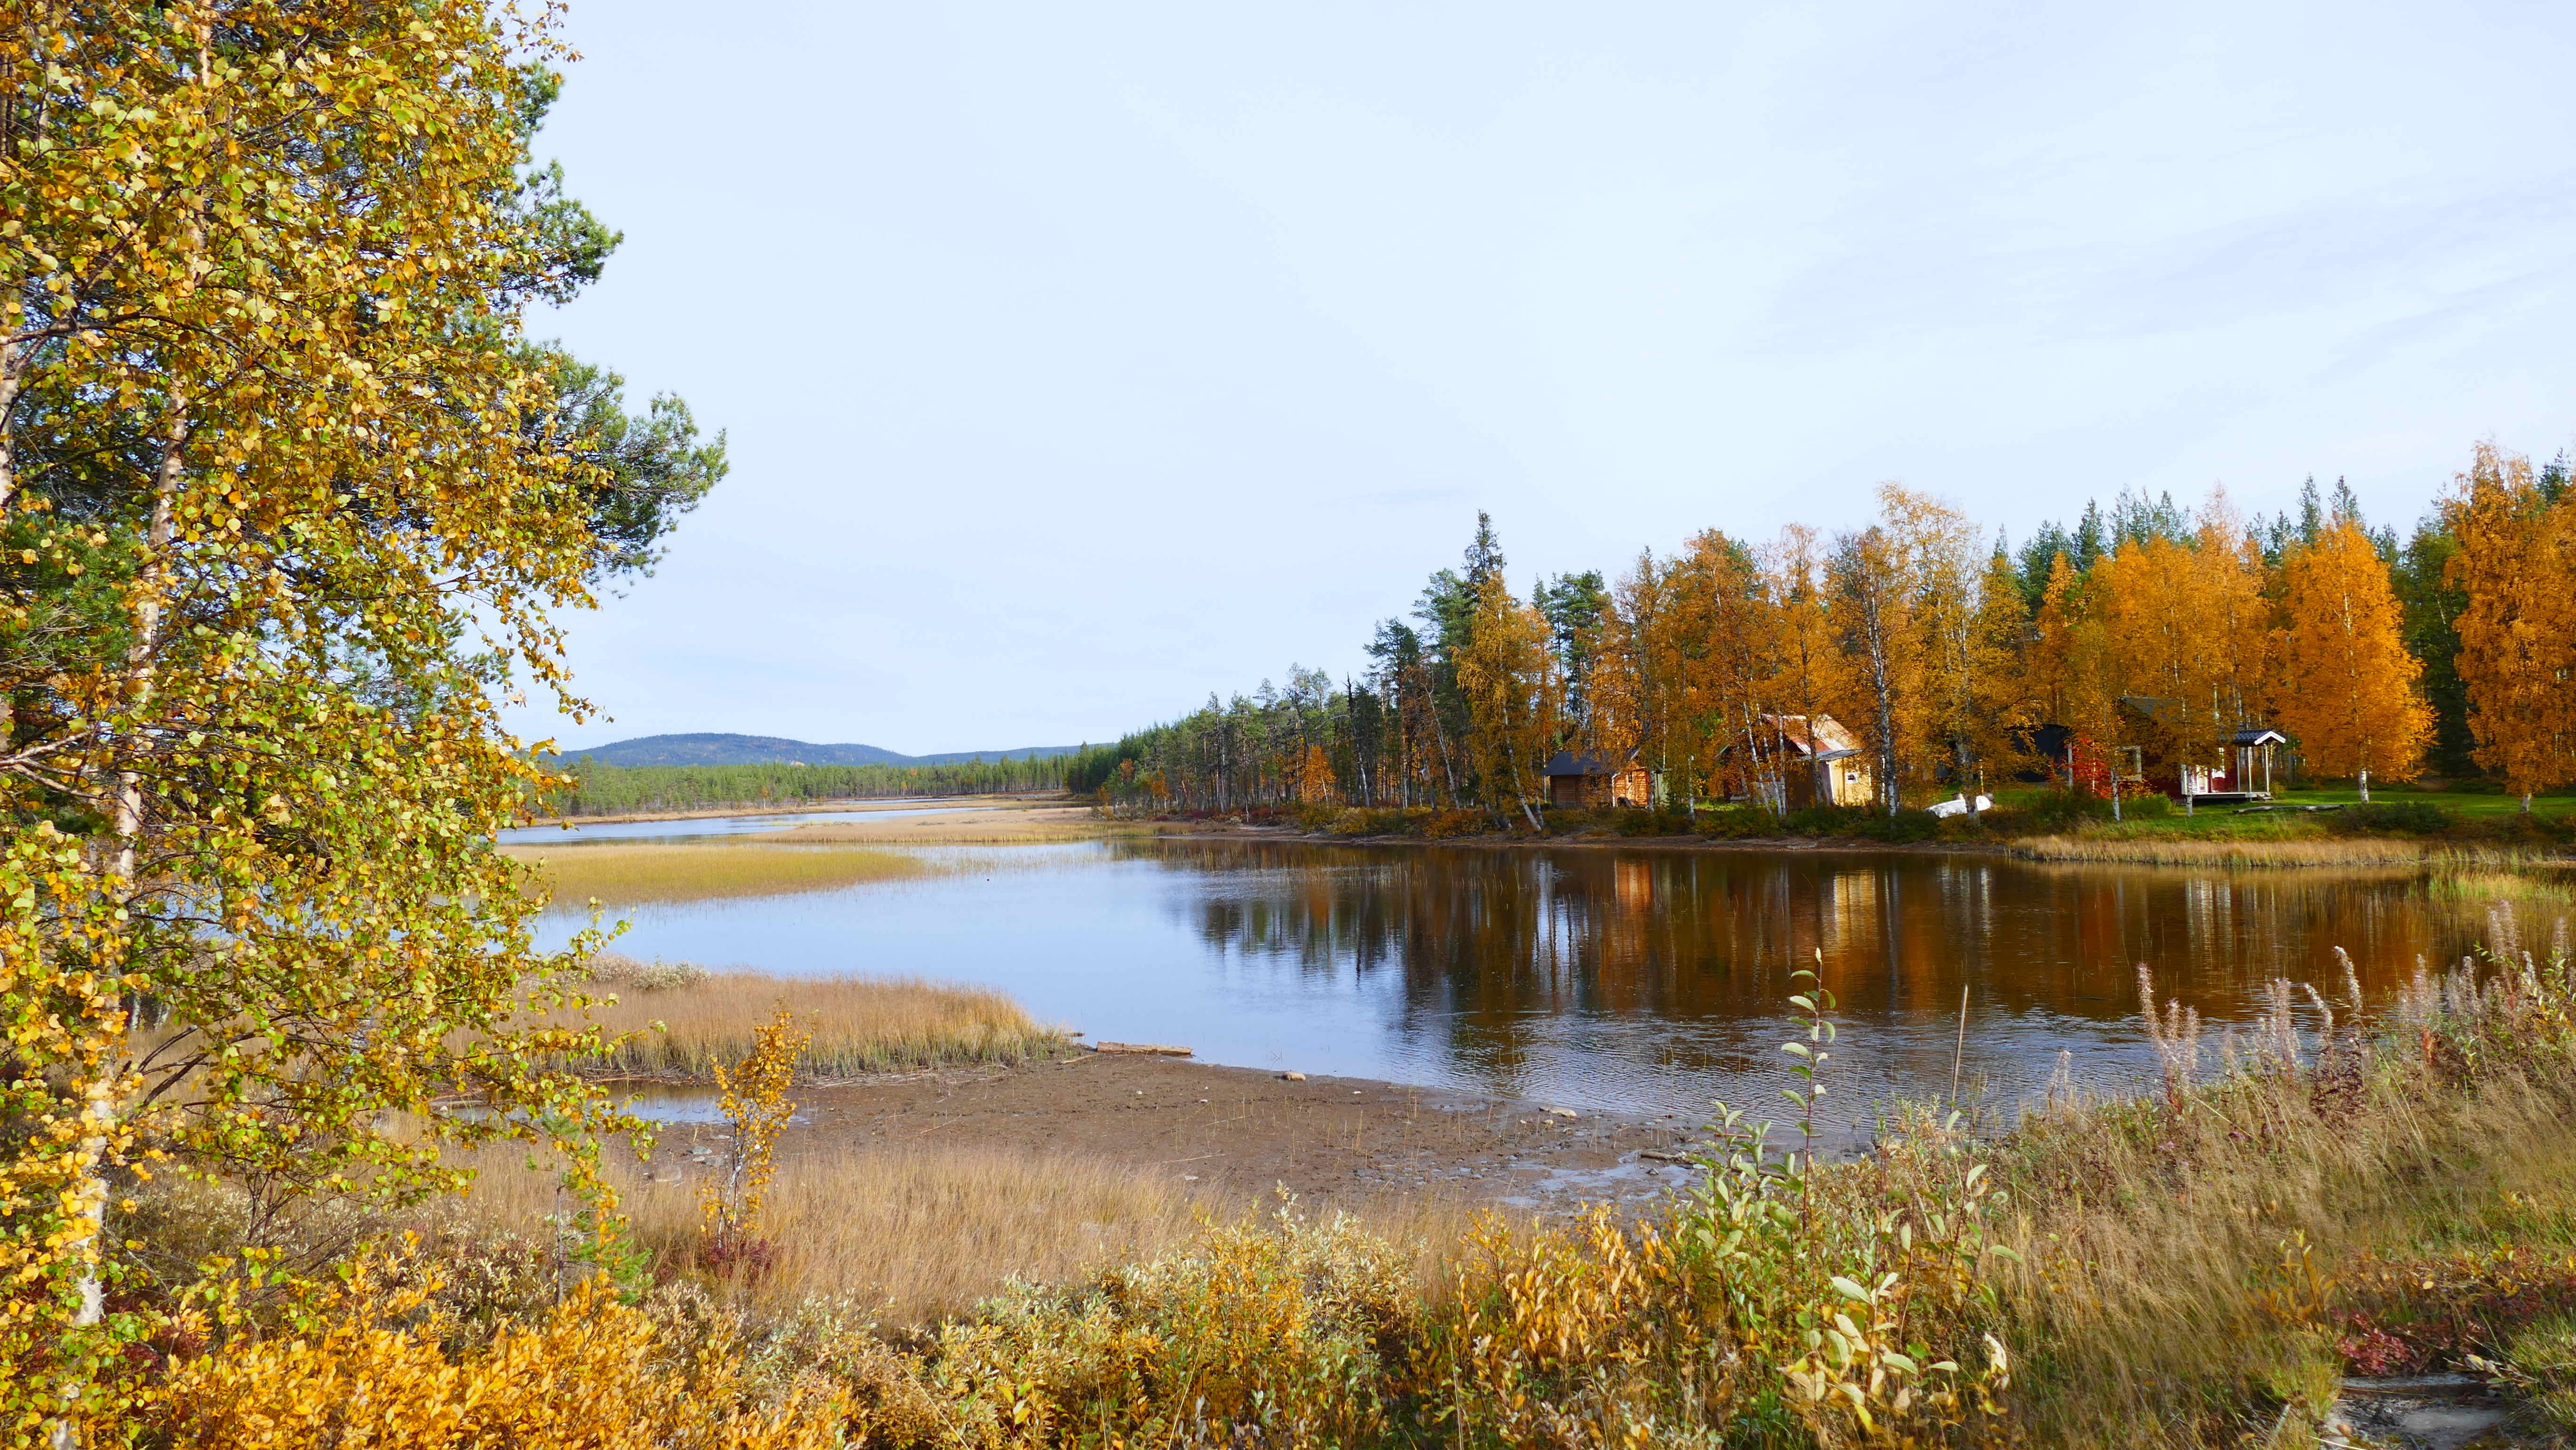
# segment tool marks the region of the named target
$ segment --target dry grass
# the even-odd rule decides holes
[[[777,1313],[813,1297],[843,1301],[888,1326],[920,1324],[970,1308],[1012,1279],[1066,1283],[1112,1263],[1150,1258],[1191,1239],[1205,1216],[1228,1216],[1233,1207],[1159,1175],[1075,1156],[1030,1157],[973,1148],[904,1148],[829,1157],[791,1157],[781,1162],[760,1229],[778,1253],[769,1271],[744,1287],[756,1309]],[[609,1173],[639,1244],[652,1252],[662,1273],[692,1272],[705,1231],[696,1193],[704,1172],[689,1158],[687,1129],[666,1129],[651,1163],[619,1162]],[[493,1153],[466,1201],[465,1211],[496,1230],[541,1236],[545,1216],[562,1212],[552,1178],[524,1171],[507,1153]]]
[[[588,1014],[613,1037],[634,1034],[609,1057],[581,1065],[604,1075],[674,1081],[709,1080],[714,1063],[740,1061],[752,1048],[754,1030],[784,1006],[812,1036],[798,1062],[798,1077],[809,1080],[964,1063],[1017,1061],[1063,1049],[1069,1044],[1064,1032],[1035,1023],[1009,996],[991,990],[892,978],[781,978],[753,972],[712,972],[683,964],[643,963],[606,954],[593,962],[593,981],[616,997]]]
[[[2024,1206],[2017,1246],[2031,1267],[2010,1289],[2025,1352],[2046,1356],[2022,1410],[2039,1443],[2073,1446],[2200,1446],[2220,1442],[2213,1428],[2254,1402],[2297,1403],[2314,1415],[2342,1369],[2333,1336],[2310,1326],[2339,1267],[2368,1252],[2399,1253],[2468,1226],[2502,1203],[2564,1221],[2576,1214],[2576,1139],[2568,1121],[2576,1083],[2505,1076],[2470,1094],[2367,1093],[2337,1121],[2319,1121],[2312,1082],[2238,1082],[2191,1101],[2180,1115],[2143,1102],[2096,1104],[2027,1122],[2010,1143]]]
[[[829,890],[866,882],[911,879],[934,869],[920,858],[896,851],[845,849],[794,849],[744,844],[614,844],[504,848],[504,855],[537,865],[530,884],[561,905],[595,899],[608,906]]]
[[[2309,867],[2365,867],[2420,864],[2433,857],[2426,846],[2406,840],[2296,837],[2282,838],[2189,839],[2089,835],[2041,837],[2014,843],[2013,854],[2024,859],[2055,862],[2119,863],[2234,868]],[[2503,853],[2493,853],[2498,860],[2511,859]]]
[[[1271,1203],[1175,1182],[1170,1175],[1087,1156],[1026,1154],[970,1146],[904,1147],[782,1159],[760,1229],[776,1256],[765,1273],[727,1286],[763,1317],[786,1315],[809,1301],[838,1302],[887,1328],[922,1327],[963,1313],[1013,1282],[1070,1285],[1114,1265],[1146,1262],[1193,1244],[1209,1224],[1260,1215]],[[705,1233],[696,1192],[707,1167],[690,1156],[690,1129],[666,1128],[649,1163],[638,1164],[620,1150],[607,1171],[637,1241],[665,1277],[702,1273],[696,1258]],[[478,1180],[459,1210],[489,1233],[544,1239],[546,1217],[565,1212],[552,1177],[528,1172],[513,1152],[482,1154]],[[1457,1243],[1471,1215],[1453,1199],[1388,1200],[1360,1211],[1373,1233],[1414,1248],[1418,1276],[1427,1294],[1445,1277],[1445,1252]]]

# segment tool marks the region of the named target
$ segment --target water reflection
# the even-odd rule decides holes
[[[2136,968],[2220,1026],[2250,1014],[2258,985],[2278,975],[2337,988],[2336,946],[2351,952],[2368,993],[2385,994],[2423,958],[2454,956],[2474,940],[2474,922],[2427,897],[2411,874],[2236,873],[2038,865],[1985,856],[1807,852],[1506,852],[1472,848],[1341,848],[1225,842],[1173,842],[1117,849],[1198,881],[1174,906],[1210,953],[1322,980],[1341,974],[1383,979],[1411,1047],[1500,1088],[1571,1078],[1617,1099],[1666,1102],[1687,1084],[1749,1072],[1773,1077],[1792,971],[1817,969],[1858,1031],[1843,1046],[1863,1096],[1947,1089],[1963,994],[1970,1036],[1959,1069],[1969,1082],[2018,1093],[2046,1072],[2060,1046],[2082,1049],[2095,1076],[2137,1067]]]
[[[2337,945],[2351,951],[2370,993],[2385,994],[2423,957],[2452,958],[2476,939],[2477,911],[2430,899],[2413,875],[2057,867],[1969,855],[1331,846],[1282,842],[1169,840],[940,851],[953,867],[988,860],[1017,870],[948,870],[908,883],[641,908],[622,950],[788,973],[875,971],[975,982],[1011,992],[1039,1015],[1109,1037],[1190,1043],[1205,1061],[1355,1075],[1570,1104],[1698,1114],[1717,1095],[1767,1111],[1779,1105],[1790,973],[1817,963],[1850,1025],[1834,1070],[1846,1114],[1884,1097],[1948,1091],[1964,990],[1969,1030],[1957,1064],[1963,1088],[2009,1102],[2037,1088],[2068,1048],[2080,1078],[2104,1085],[2135,1075],[2147,1056],[2134,1022],[2137,965],[2221,1029],[2249,1014],[2261,983],[2279,975],[2338,989]]]

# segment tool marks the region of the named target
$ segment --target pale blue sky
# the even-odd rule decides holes
[[[627,241],[597,289],[537,327],[730,431],[734,475],[680,531],[665,566],[573,630],[580,685],[616,719],[561,730],[573,746],[662,731],[727,730],[929,751],[1103,739],[1304,664],[1355,670],[1372,619],[1405,611],[1427,571],[1455,561],[1480,507],[1493,513],[1520,587],[1542,571],[1618,567],[1706,526],[1761,537],[1789,519],[1848,527],[1884,478],[1947,496],[2014,535],[2128,485],[2278,509],[2307,474],[2348,476],[2374,516],[2411,521],[2482,436],[2544,456],[2567,444],[2576,296],[2576,10],[2562,4],[2025,6],[877,5],[576,0],[568,32],[584,55],[539,146]]]

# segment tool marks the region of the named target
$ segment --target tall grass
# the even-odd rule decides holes
[[[504,855],[536,865],[529,884],[560,905],[577,905],[593,898],[609,906],[830,890],[861,883],[916,878],[933,869],[921,858],[897,851],[853,849],[793,849],[730,842],[701,844],[568,844],[556,847],[505,846]]]
[[[784,978],[746,971],[714,972],[684,964],[642,963],[605,953],[592,963],[593,982],[615,998],[583,1014],[622,1042],[609,1054],[576,1065],[603,1076],[672,1081],[709,1081],[715,1064],[739,1062],[754,1046],[754,1032],[784,1006],[810,1037],[796,1063],[800,1079],[834,1079],[882,1071],[1022,1060],[1061,1051],[1070,1044],[1062,1030],[1039,1025],[1007,996],[996,991],[900,978]]]
[[[2481,904],[2500,901],[2547,910],[2576,910],[2576,869],[2536,864],[2520,870],[2507,871],[2459,867],[2437,871],[2425,880],[2426,895],[2434,900]]]

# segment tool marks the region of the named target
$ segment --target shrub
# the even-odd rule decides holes
[[[1694,829],[1692,813],[1685,808],[1667,806],[1656,810],[1630,809],[1613,812],[1611,819],[1611,828],[1624,837],[1676,836],[1692,834]]]
[[[1932,839],[1938,835],[1939,820],[1924,811],[1902,810],[1892,817],[1872,808],[1816,807],[1791,812],[1766,834],[1864,839],[1893,843],[1913,843]]]
[[[2023,834],[2047,834],[2064,832],[2089,821],[2110,819],[2109,799],[2084,791],[2071,791],[2054,787],[2025,793],[1983,814],[1988,827]]]
[[[1483,813],[1464,809],[1446,809],[1433,812],[1423,824],[1422,831],[1425,836],[1435,839],[1443,839],[1484,833],[1492,829],[1491,819]]]
[[[2457,824],[2457,816],[2432,801],[2410,800],[2391,802],[2375,802],[2352,805],[2327,817],[2329,829],[2339,834],[2435,834],[2445,832]]]

